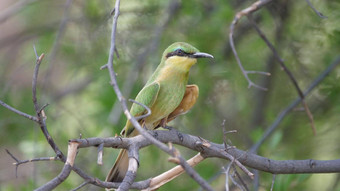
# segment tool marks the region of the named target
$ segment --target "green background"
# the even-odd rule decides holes
[[[229,27],[234,16],[237,12],[251,5],[254,1],[188,0],[178,2],[149,0],[149,1],[130,0],[121,2],[116,44],[120,57],[113,60],[118,82],[126,98],[134,98],[158,64],[163,50],[175,41],[189,42],[201,51],[214,55],[214,60],[202,59],[191,69],[189,83],[197,84],[200,89],[199,99],[193,109],[185,115],[177,118],[171,125],[183,132],[202,137],[217,143],[223,143],[221,122],[226,119],[226,129],[239,131],[226,136],[239,149],[247,150],[254,144],[282,110],[298,97],[297,92],[286,74],[273,59],[270,50],[251,26],[246,17],[241,19],[235,30],[235,45],[244,67],[248,70],[269,71],[272,75],[268,78],[253,73],[249,76],[255,83],[268,87],[268,92],[253,88],[247,89],[248,84],[238,67],[229,45]],[[4,0],[0,4],[0,100],[28,114],[34,115],[31,88],[31,81],[35,64],[34,43],[39,54],[45,53],[38,80],[38,91],[39,105],[50,103],[46,110],[48,130],[62,151],[66,154],[68,140],[80,137],[109,137],[119,133],[127,120],[118,110],[110,115],[118,99],[110,85],[108,71],[98,69],[107,62],[108,57],[112,19],[110,14],[115,2],[104,0],[74,0],[69,5],[64,1],[25,1],[12,13],[8,13],[15,2]],[[303,90],[340,54],[340,2],[335,0],[324,1],[314,0],[313,5],[328,18],[323,20],[315,14],[305,1],[279,0],[257,11],[253,16],[260,27],[274,45]],[[307,96],[306,101],[314,117],[317,135],[313,136],[308,118],[300,105],[287,115],[278,128],[260,148],[258,154],[275,160],[308,159],[328,160],[340,158],[340,96],[340,67],[336,67],[322,83]],[[6,154],[5,149],[9,149],[19,159],[55,156],[36,124],[0,106],[0,190],[31,190],[40,186],[53,178],[61,171],[63,164],[59,162],[40,162],[21,165],[16,178],[12,159]],[[277,175],[274,190],[340,190],[339,174],[314,174],[310,175]],[[80,149],[75,163],[89,174],[103,180],[119,151],[112,149],[104,149],[104,166],[97,165],[96,148]],[[143,180],[157,175],[175,165],[166,161],[169,156],[152,146],[142,150],[137,180]],[[203,178],[208,180],[217,176],[211,183],[216,190],[224,190],[225,176],[219,171],[229,162],[221,159],[207,159],[195,168]],[[159,190],[197,190],[200,186],[185,174],[164,186]],[[70,177],[55,190],[71,190],[84,181],[73,171]],[[269,190],[272,179],[271,173],[260,173],[260,190]],[[196,153],[181,147],[181,154],[187,159]],[[93,186],[86,186],[81,190],[101,190]],[[245,178],[248,187],[252,188],[253,182]],[[127,93],[128,86],[132,92]]]

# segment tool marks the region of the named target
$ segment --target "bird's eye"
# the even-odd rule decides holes
[[[185,54],[185,53],[182,49],[178,49],[176,50],[177,54],[177,55],[181,56]]]

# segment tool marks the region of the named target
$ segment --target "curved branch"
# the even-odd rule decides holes
[[[62,170],[59,175],[48,182],[42,186],[36,189],[36,191],[41,191],[52,190],[55,188],[65,180],[69,175],[74,165],[74,161],[77,153],[77,148],[79,143],[75,142],[70,142],[68,145],[68,150],[67,159],[65,164]]]
[[[263,75],[267,75],[269,76],[270,74],[265,72],[251,71],[249,71],[245,70],[243,66],[236,50],[233,38],[234,31],[236,26],[238,22],[242,16],[248,15],[256,11],[265,5],[271,2],[273,0],[261,0],[257,1],[247,8],[240,11],[236,14],[230,26],[229,39],[230,46],[237,62],[242,72],[248,83],[248,88],[253,87],[266,91],[268,89],[264,87],[262,87],[256,84],[249,78],[248,74],[255,73]]]
[[[32,98],[36,114],[36,117],[38,120],[37,124],[38,123],[46,139],[58,157],[64,162],[66,161],[66,157],[65,156],[58,147],[49,133],[46,126],[46,116],[44,116],[44,113],[42,109],[40,108],[39,107],[37,97],[37,93],[36,89],[37,85],[37,81],[40,65],[44,56],[44,54],[40,54],[42,55],[38,56],[35,46],[33,46],[36,58],[36,63],[32,80]]]

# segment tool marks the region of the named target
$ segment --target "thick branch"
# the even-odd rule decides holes
[[[311,159],[301,160],[274,160],[257,155],[234,148],[228,150],[228,153],[238,160],[244,165],[259,170],[275,174],[285,174],[308,173],[336,173],[340,172],[340,159],[336,160],[315,160]],[[176,131],[165,131],[157,130],[153,132],[157,133],[157,139],[165,143],[170,142],[177,144],[202,153],[202,156],[207,157],[214,157],[228,159],[222,152],[225,148],[224,144],[218,144],[210,142],[210,147],[198,147],[197,143],[203,141],[198,137],[182,133],[183,137],[183,141],[178,137]],[[117,136],[116,138],[99,138],[77,139],[71,140],[74,141],[79,142],[79,148],[94,146],[96,146],[101,143],[104,143],[104,147],[114,147],[117,145],[111,144],[119,139]],[[126,144],[131,141],[139,144],[141,149],[153,143],[151,141],[141,135],[135,137],[122,139],[122,143]]]

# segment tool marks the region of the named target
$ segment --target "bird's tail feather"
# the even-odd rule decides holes
[[[126,150],[125,149],[121,149],[119,154],[116,160],[114,165],[111,169],[107,176],[105,181],[112,182],[122,182],[125,176],[128,169],[128,154]]]

